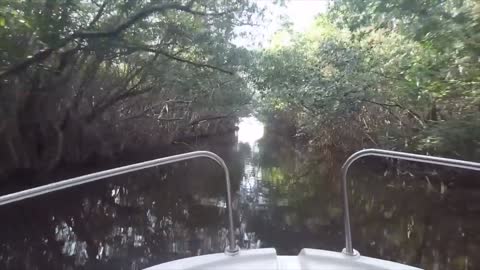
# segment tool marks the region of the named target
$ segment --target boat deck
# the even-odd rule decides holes
[[[195,270],[199,269],[254,270],[258,269],[267,270],[312,270],[325,269],[348,270],[421,270],[421,269],[393,262],[362,256],[350,256],[337,252],[313,249],[303,249],[298,256],[277,256],[276,250],[272,248],[267,249],[245,250],[241,251],[239,255],[233,256],[228,256],[224,254],[215,254],[193,257],[162,264],[145,269],[148,270],[184,270],[188,269]]]

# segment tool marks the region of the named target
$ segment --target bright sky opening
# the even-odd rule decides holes
[[[250,31],[253,36],[242,38],[236,38],[235,43],[239,46],[243,46],[249,48],[254,48],[265,47],[271,39],[274,34],[280,29],[285,17],[293,25],[293,29],[298,32],[303,32],[312,24],[316,16],[327,11],[329,4],[332,0],[294,0],[286,1],[285,6],[276,5],[273,0],[257,0],[256,2],[260,8],[265,8],[265,17],[262,25],[253,27],[247,26],[238,27],[238,31]]]

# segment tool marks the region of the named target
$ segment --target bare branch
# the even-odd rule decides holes
[[[88,27],[90,28],[94,26],[99,20],[103,14],[104,11],[107,4],[107,0],[105,0],[100,7],[97,13],[91,22],[90,22]]]
[[[163,102],[166,103],[182,103],[189,104],[193,102],[194,101],[188,100],[184,100],[170,99]]]
[[[143,94],[144,94],[153,90],[153,87],[147,87],[143,89],[135,91],[126,91],[122,93],[117,96],[112,98],[106,102],[98,106],[91,111],[85,118],[86,122],[91,122],[97,117],[103,114],[107,109],[121,101],[126,99],[129,98]]]
[[[179,121],[186,120],[183,118],[160,118],[156,119],[159,121],[168,122]]]
[[[192,126],[199,124],[200,122],[207,121],[217,120],[220,119],[229,118],[233,116],[234,112],[232,112],[226,115],[215,116],[205,117],[195,120],[190,122],[189,125]]]
[[[396,107],[403,110],[407,111],[411,116],[413,116],[422,127],[426,126],[425,125],[421,119],[421,116],[417,113],[397,103],[382,103],[370,100],[365,99],[361,99],[361,101],[377,105],[384,107]]]
[[[7,70],[0,74],[0,79],[5,77],[23,70],[27,68],[31,65],[37,62],[41,62],[43,61],[51,55],[51,54],[56,50],[52,48],[48,48],[38,52],[24,61],[15,65],[11,68]]]
[[[219,71],[230,75],[234,75],[234,72],[215,66],[209,64],[203,63],[194,62],[190,60],[178,57],[160,49],[148,47],[149,46],[127,46],[128,49],[133,49],[135,50],[148,52],[160,54],[166,57],[176,61],[185,63],[201,68],[207,68]]]

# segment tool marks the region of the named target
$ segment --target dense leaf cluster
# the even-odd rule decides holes
[[[435,1],[390,1],[378,0],[366,1],[338,0],[332,5],[328,13],[318,17],[315,24],[305,33],[296,33],[287,27],[274,38],[270,47],[262,52],[254,79],[260,90],[263,107],[266,112],[288,111],[301,131],[308,131],[315,143],[324,146],[332,146],[337,150],[350,151],[354,148],[369,146],[412,150],[478,160],[480,156],[480,64],[480,3],[476,1],[439,0]]]

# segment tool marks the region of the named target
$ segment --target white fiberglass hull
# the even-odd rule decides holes
[[[222,253],[193,257],[177,260],[147,268],[147,270],[184,270],[188,269],[195,270],[199,269],[246,270],[317,270],[323,269],[334,270],[422,270],[418,268],[388,261],[362,256],[350,256],[337,252],[313,249],[303,249],[298,256],[277,256],[275,248],[268,249],[242,250],[237,256],[229,256]]]

